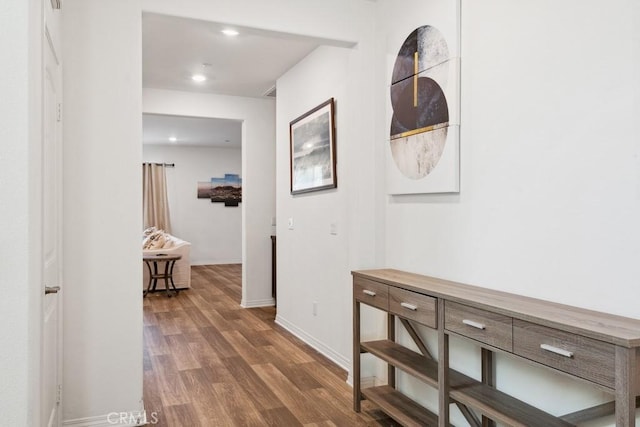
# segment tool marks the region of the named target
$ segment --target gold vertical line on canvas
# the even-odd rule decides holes
[[[418,83],[419,57],[419,53],[416,51],[414,54],[414,107],[418,107]]]

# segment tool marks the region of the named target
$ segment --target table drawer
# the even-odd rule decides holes
[[[574,334],[514,319],[514,353],[526,358],[608,387],[615,387],[615,346],[611,344]]]
[[[432,297],[414,292],[393,287],[389,287],[389,311],[394,314],[414,321],[432,328],[437,328],[437,308],[436,299]]]
[[[445,329],[484,343],[494,347],[508,351],[512,351],[512,318],[507,316],[475,308],[452,302],[446,300],[445,305]]]
[[[381,283],[358,277],[354,278],[354,298],[361,302],[384,310],[388,310],[388,285]]]

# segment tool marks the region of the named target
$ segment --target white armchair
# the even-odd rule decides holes
[[[166,241],[162,248],[152,249],[143,249],[143,254],[157,254],[161,253],[174,254],[179,254],[183,257],[176,261],[173,271],[173,278],[176,288],[181,289],[191,288],[191,276],[190,251],[191,243],[165,233]],[[143,289],[147,289],[149,282],[149,272],[147,267],[143,264]],[[164,280],[158,280],[156,290],[165,290],[165,285]]]

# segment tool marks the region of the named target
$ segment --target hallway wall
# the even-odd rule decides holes
[[[142,228],[141,151],[141,20],[139,3],[128,0],[69,0],[64,2],[63,39],[65,64],[64,77],[64,199],[63,210],[64,278],[64,421],[76,425],[89,425],[94,422],[108,425],[106,416],[114,411],[139,414],[142,409],[142,295],[141,291],[142,273],[140,234]]]
[[[4,0],[0,8],[0,91],[2,95],[0,137],[3,142],[0,151],[0,223],[4,224],[3,235],[4,245],[0,245],[0,289],[7,290],[0,300],[0,312],[3,320],[0,324],[0,376],[2,383],[0,390],[0,411],[2,422],[14,426],[40,424],[38,393],[40,382],[40,325],[42,301],[41,246],[40,226],[42,213],[39,200],[41,189],[41,110],[42,52],[41,48],[42,30],[42,4],[36,0]]]
[[[463,0],[461,35],[461,182],[459,194],[433,194],[410,196],[389,196],[385,204],[385,266],[640,319],[640,307],[635,299],[640,273],[640,161],[640,78],[640,26],[640,3],[621,0],[608,2],[606,7],[598,0],[555,2],[543,1]],[[497,383],[503,390],[555,414],[568,413],[611,398],[607,394],[544,369],[500,355],[497,359]],[[381,54],[391,57],[403,34],[427,23],[441,2],[434,0],[378,1],[378,44]],[[451,366],[472,376],[479,377],[479,348],[454,338]],[[377,142],[388,146],[387,88],[377,101]],[[412,395],[426,400],[421,384],[401,376],[401,384]],[[434,349],[438,348],[432,332],[422,331]],[[451,423],[464,425],[458,416]]]

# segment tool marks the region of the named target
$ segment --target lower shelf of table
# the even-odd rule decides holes
[[[377,405],[383,411],[398,422],[407,427],[413,427],[438,426],[438,417],[434,414],[388,385],[368,388],[362,389],[361,392],[364,397]]]
[[[512,426],[568,427],[573,425],[494,388],[454,370],[449,370],[450,397],[460,403],[475,409],[494,420]],[[370,353],[390,364],[416,377],[426,383],[434,387],[438,387],[437,362],[389,340],[380,340],[360,343],[362,350]],[[385,408],[379,405],[383,411],[387,412]],[[396,417],[389,413],[394,419]]]

